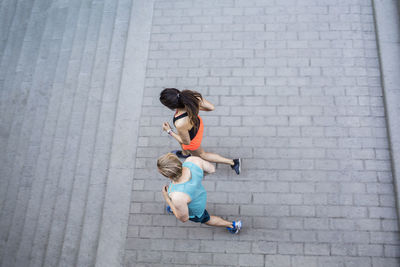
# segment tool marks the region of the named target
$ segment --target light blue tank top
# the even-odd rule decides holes
[[[202,169],[194,163],[190,162],[184,162],[181,167],[185,167],[189,168],[191,175],[191,179],[184,183],[176,184],[170,183],[168,189],[168,193],[175,192],[181,192],[185,193],[189,195],[192,201],[188,204],[189,214],[189,218],[194,218],[195,216],[200,217],[204,212],[206,205],[206,201],[207,195],[206,191],[201,182],[204,174]]]

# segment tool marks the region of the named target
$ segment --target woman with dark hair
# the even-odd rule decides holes
[[[201,117],[198,115],[199,110],[208,111],[214,110],[214,106],[209,102],[203,98],[201,94],[197,92],[189,90],[180,90],[173,88],[165,88],[160,95],[160,102],[167,107],[176,111],[173,120],[174,125],[177,130],[177,134],[173,132],[168,122],[163,122],[163,130],[176,139],[182,147],[182,151],[178,150],[173,152],[179,157],[186,158],[192,155],[201,157],[203,159],[211,162],[228,164],[238,174],[240,174],[241,168],[241,159],[228,159],[214,153],[205,152],[201,145],[203,135],[204,127]]]

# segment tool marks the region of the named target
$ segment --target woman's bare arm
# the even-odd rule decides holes
[[[164,186],[162,190],[163,196],[165,200],[170,207],[172,211],[177,218],[178,219],[183,222],[186,222],[189,218],[189,212],[188,208],[187,203],[190,202],[190,197],[185,194],[186,193],[179,192],[175,192],[171,194],[171,196],[168,195],[168,190],[167,186]]]
[[[173,138],[177,140],[179,144],[183,144],[188,145],[190,144],[190,137],[187,129],[183,126],[177,126],[177,132],[179,133],[174,133],[171,128],[168,122],[164,122],[163,125],[163,130],[169,132],[169,133]]]
[[[175,192],[175,193],[171,195],[171,201],[170,203],[166,202],[170,205],[171,209],[176,217],[178,219],[183,222],[185,222],[189,220],[189,213],[187,197],[181,195],[185,193],[177,192]]]

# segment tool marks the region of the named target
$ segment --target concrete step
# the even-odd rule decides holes
[[[51,223],[51,229],[47,246],[44,266],[55,266],[59,261],[63,244],[64,236],[69,236],[67,224],[72,225],[71,230],[71,234],[77,234],[79,237],[81,230],[81,222],[84,212],[86,196],[86,184],[88,183],[90,168],[85,166],[91,166],[91,151],[95,141],[93,132],[97,127],[96,113],[90,112],[93,108],[96,110],[99,105],[99,95],[91,95],[92,92],[90,84],[98,38],[102,16],[103,1],[94,1],[91,6],[85,44],[76,93],[73,105],[67,142],[67,147],[60,177],[58,187],[63,193],[57,195]],[[67,258],[71,260],[71,266],[75,266],[76,253]],[[63,266],[65,262],[61,261],[59,265]],[[80,247],[78,242],[74,247]]]
[[[12,93],[16,93],[12,86],[15,79],[16,70],[25,34],[25,24],[27,24],[30,18],[30,13],[26,15],[26,10],[32,7],[34,1],[29,1],[28,6],[21,3],[18,3],[11,25],[9,27],[7,40],[3,55],[0,59],[0,120],[0,148],[5,151],[10,134],[10,124],[13,118],[5,118],[8,114],[9,108],[14,110],[13,103]],[[6,197],[7,186],[10,179],[4,174],[9,166],[8,164],[2,164],[0,167],[0,212],[2,211]],[[12,155],[5,153],[0,153],[0,162],[7,162],[8,158],[7,157]],[[0,256],[2,250],[1,250],[3,239],[0,239]]]
[[[133,170],[135,166],[135,156],[138,128],[140,118],[146,66],[150,35],[153,10],[153,1],[149,0],[136,0],[129,3],[124,0],[124,4],[131,5],[130,12],[126,15],[129,21],[129,27],[125,44],[124,59],[121,71],[121,81],[119,86],[118,99],[118,104],[115,113],[115,123],[112,141],[110,157],[106,182],[106,189],[97,251],[96,256],[96,267],[117,266],[123,266],[123,251],[125,245],[128,221],[128,216],[131,197]]]
[[[26,32],[37,31],[37,40],[31,43],[29,38],[23,38],[23,44],[20,55],[16,65],[18,72],[14,75],[14,79],[9,79],[7,90],[13,92],[12,99],[13,105],[7,108],[7,112],[1,115],[8,117],[2,121],[10,136],[5,147],[5,162],[0,172],[0,176],[8,180],[7,185],[4,185],[5,191],[5,198],[3,202],[0,218],[0,228],[6,230],[1,232],[1,236],[2,244],[0,252],[0,257],[4,251],[4,245],[8,240],[8,236],[17,200],[19,184],[21,175],[19,174],[22,169],[23,158],[26,152],[29,141],[29,130],[21,131],[24,121],[25,110],[29,108],[26,101],[32,90],[32,72],[36,66],[37,53],[33,52],[38,49],[46,20],[46,16],[42,16],[33,12]],[[42,2],[50,2],[48,0],[35,2],[34,8],[43,8]],[[27,120],[28,125],[24,125],[29,129],[32,121]],[[28,110],[29,115],[33,113],[32,110]],[[32,53],[36,57],[31,57]],[[20,136],[21,132],[24,135]]]
[[[5,248],[5,257],[0,257],[3,266],[95,266],[98,255],[98,242],[108,243],[102,224],[107,193],[114,195],[115,189],[108,189],[106,185],[114,186],[107,180],[113,143],[115,143],[115,126],[118,109],[120,121],[126,112],[118,107],[126,44],[130,21],[132,0],[54,0],[35,0],[31,16],[46,22],[29,24],[26,32],[17,67],[18,71],[11,84],[17,86],[21,77],[21,93],[15,95],[19,106],[13,111],[9,111],[13,119],[10,130],[13,134],[8,150],[16,154],[8,159],[12,168],[5,169],[15,178],[10,183],[11,192],[7,195],[15,197],[7,197],[7,208],[10,212]],[[47,8],[45,3],[52,6],[48,13],[39,13]],[[123,251],[122,239],[117,248]],[[121,156],[114,154],[114,161]],[[23,62],[31,63],[24,66]]]
[[[32,249],[30,255],[31,259],[30,266],[42,266],[44,263],[44,258],[47,247],[53,213],[55,208],[60,208],[55,206],[56,199],[59,194],[67,194],[61,186],[60,179],[62,172],[70,172],[70,169],[62,169],[63,163],[65,161],[73,160],[75,156],[67,146],[68,140],[72,139],[79,138],[79,127],[71,119],[73,111],[73,103],[75,99],[79,97],[77,90],[78,80],[83,55],[89,17],[92,1],[87,0],[82,2],[79,12],[74,40],[70,57],[64,89],[64,95],[60,107],[60,112],[57,121],[57,128],[55,134],[55,141],[52,148],[51,154],[51,158],[46,176],[37,225]],[[68,205],[68,203],[63,203],[63,205]]]
[[[11,23],[5,48],[1,58],[0,67],[0,114],[2,114],[0,128],[2,128],[4,132],[9,133],[8,130],[12,121],[8,114],[14,112],[13,103],[18,97],[17,91],[10,89],[14,80],[14,74],[18,71],[17,66],[24,42],[24,37],[30,20],[33,13],[33,5],[37,1],[18,1],[17,7]]]
[[[54,38],[56,32],[64,30],[66,15],[65,7],[59,7],[59,1],[53,3],[51,8],[47,16],[47,21],[42,40],[42,44],[38,52],[39,56],[36,71],[33,76],[34,80],[31,86],[32,88],[27,101],[27,107],[23,115],[24,119],[22,125],[17,156],[14,162],[12,177],[16,178],[21,176],[17,196],[17,201],[9,234],[4,260],[7,266],[12,266],[11,264],[15,263],[18,246],[22,237],[21,235],[23,228],[31,189],[34,181],[33,170],[37,163],[37,156],[40,152],[40,142],[45,120],[47,114],[53,81],[56,67],[60,51],[61,40]],[[57,21],[62,21],[62,23],[57,23]]]
[[[65,24],[65,31],[58,31],[53,33],[53,38],[62,40],[59,58],[55,69],[54,82],[52,86],[52,93],[49,101],[49,105],[45,122],[43,128],[40,144],[40,151],[37,156],[37,161],[36,165],[32,170],[34,179],[30,193],[30,197],[24,225],[22,233],[22,240],[19,245],[17,256],[16,266],[29,266],[30,258],[30,254],[38,221],[42,196],[46,181],[46,175],[49,169],[49,161],[57,163],[61,160],[63,154],[52,154],[53,151],[61,151],[61,149],[57,150],[56,148],[62,148],[64,139],[60,138],[56,139],[55,137],[57,126],[57,120],[60,114],[62,106],[62,102],[65,97],[64,84],[68,72],[69,62],[73,44],[81,1],[76,0],[73,2],[69,1],[59,5],[62,10],[63,6],[68,7],[67,16]],[[61,127],[60,131],[65,130]]]
[[[15,43],[15,32],[18,30],[23,29],[22,25],[25,23],[27,24],[29,20],[29,16],[24,18],[20,17],[23,13],[22,10],[26,7],[26,3],[22,3],[19,1],[6,0],[1,3],[0,10],[0,30],[1,35],[0,40],[1,40],[0,53],[0,64],[3,64],[3,57],[6,53],[9,59],[10,52],[17,47],[11,47],[9,41],[14,40]],[[5,74],[3,69],[1,69],[1,74],[0,76],[1,80],[4,79]],[[29,6],[32,7],[34,1],[32,1]],[[6,52],[7,47],[7,54]]]
[[[6,152],[7,146],[14,148],[7,143],[11,137],[15,139],[11,134],[11,127],[17,128],[21,126],[21,122],[13,118],[14,114],[20,114],[21,107],[25,107],[26,99],[30,86],[33,68],[37,65],[31,63],[36,62],[39,37],[42,25],[37,23],[39,22],[37,14],[29,23],[30,30],[25,31],[28,25],[11,26],[13,33],[7,44],[7,49],[8,53],[1,63],[0,72],[6,76],[2,85],[0,83],[1,103],[0,108],[2,116],[0,122],[0,131],[5,138],[0,139],[0,145]],[[6,194],[4,193],[7,189],[7,185],[2,184],[10,180],[4,173],[9,171],[11,164],[4,164],[0,171],[0,177],[5,178],[0,185],[0,211],[3,207]],[[1,153],[0,158],[0,162],[8,162],[15,156],[11,151],[7,153]],[[21,25],[26,21],[19,16],[23,15],[29,18],[31,15],[21,11],[15,17],[16,20],[21,19]],[[31,31],[36,32],[36,39],[32,40],[28,33]],[[12,49],[9,45],[10,42],[15,44],[16,48]],[[16,49],[20,43],[22,46]],[[5,89],[1,90],[1,85]],[[8,170],[3,169],[8,167]]]
[[[115,115],[117,107],[120,84],[125,49],[127,32],[128,30],[131,5],[131,1],[120,0],[118,3],[116,18],[112,23],[114,31],[109,31],[112,35],[112,41],[108,59],[109,63],[105,77],[105,84],[102,99],[102,104],[100,114],[99,123],[96,136],[96,144],[88,192],[88,197],[79,253],[77,266],[93,266],[96,262],[96,255],[102,219],[102,215],[106,186],[106,178],[108,173],[108,169],[115,122]],[[104,26],[109,29],[108,24],[106,20]]]
[[[0,6],[0,58],[0,63],[7,42],[9,31],[10,26],[12,22],[16,9],[18,1],[6,0],[2,0]]]
[[[110,52],[111,38],[113,32],[117,1],[111,1],[109,0],[104,2],[102,18],[97,46],[95,50],[96,54],[94,61],[94,66],[91,77],[90,90],[84,128],[82,135],[82,145],[79,152],[71,201],[62,250],[60,262],[60,266],[92,266],[94,262],[95,249],[97,248],[98,228],[100,221],[98,214],[101,213],[102,195],[96,193],[94,200],[88,186],[92,182],[93,176],[92,172],[93,160],[99,154],[95,150],[99,141],[96,137],[99,133],[99,117],[101,117],[101,104]],[[91,224],[89,230],[85,225],[89,216],[89,219],[96,218]],[[99,143],[106,142],[110,139],[105,138]],[[98,152],[103,156],[105,151]],[[107,123],[108,129],[113,128]],[[102,187],[101,183],[97,188]]]

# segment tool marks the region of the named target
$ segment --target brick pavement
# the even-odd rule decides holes
[[[343,266],[389,267],[399,266],[400,248],[386,127],[371,1],[367,0],[219,0],[211,1],[189,0],[181,1],[159,0],[155,2],[150,47],[142,109],[126,251],[126,266]],[[189,222],[184,224],[164,212],[165,205],[159,190],[168,181],[155,171],[155,160],[159,155],[177,147],[176,142],[161,132],[161,122],[171,119],[172,113],[160,105],[157,96],[163,87],[189,88],[199,91],[217,107],[214,112],[202,113],[206,127],[203,146],[209,150],[232,157],[240,156],[244,158],[243,173],[237,177],[227,166],[219,165],[216,173],[205,178],[204,184],[208,192],[207,208],[211,213],[230,219],[241,218],[245,227],[239,236],[231,236],[223,229],[215,229]]]

